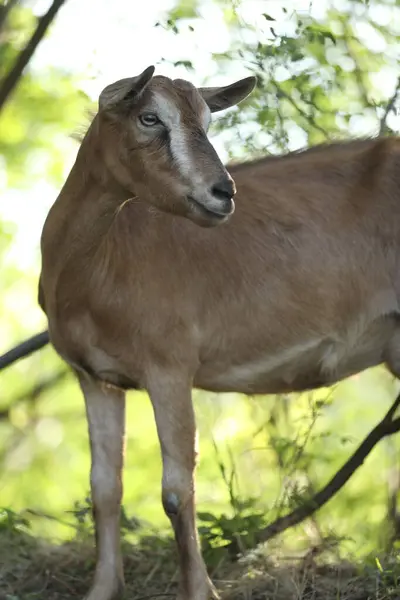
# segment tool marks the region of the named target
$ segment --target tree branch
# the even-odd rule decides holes
[[[380,122],[379,136],[384,134],[386,127],[386,122],[389,114],[391,110],[393,110],[398,96],[400,91],[400,78],[399,76],[395,90],[387,105],[383,116]]]
[[[47,330],[36,335],[21,343],[4,354],[0,358],[0,371],[20,359],[25,357],[34,352],[42,348],[49,343],[49,334]]]
[[[6,5],[1,5],[0,8],[0,33],[2,29],[11,10],[18,4],[19,0],[9,0]]]
[[[54,0],[49,9],[43,16],[38,19],[37,27],[23,50],[19,54],[13,66],[0,85],[0,110],[1,110],[20,79],[26,66],[32,57],[37,47],[42,40],[52,22],[66,0]]]
[[[380,423],[375,427],[363,441],[358,448],[343,466],[333,477],[324,488],[317,493],[310,499],[287,515],[279,518],[265,528],[258,532],[257,537],[257,542],[264,542],[274,537],[278,534],[298,524],[315,513],[320,508],[325,504],[341,489],[354,473],[363,463],[371,451],[380,440],[387,436],[400,431],[400,418],[393,419],[394,414],[400,404],[400,393],[392,406]]]
[[[271,82],[274,86],[279,94],[286,99],[305,120],[316,130],[323,134],[326,139],[329,140],[329,133],[322,127],[317,123],[312,115],[307,114],[285,90],[284,91],[277,81],[271,79]]]

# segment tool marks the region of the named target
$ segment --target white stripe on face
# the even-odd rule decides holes
[[[159,92],[154,95],[154,99],[159,117],[169,130],[170,140],[170,149],[173,157],[183,177],[188,178],[195,184],[201,184],[203,180],[198,170],[198,165],[195,164],[194,157],[189,147],[190,143],[188,133],[182,123],[180,109],[168,98]],[[210,122],[211,114],[207,104],[203,101],[204,106],[201,115],[199,115],[202,127],[207,130]]]

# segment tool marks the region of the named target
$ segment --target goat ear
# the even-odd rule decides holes
[[[99,110],[103,111],[115,109],[121,102],[138,97],[144,90],[152,78],[155,70],[155,66],[149,66],[139,76],[122,79],[107,86],[101,93],[99,99]]]
[[[256,77],[251,76],[224,87],[216,87],[198,88],[200,93],[212,112],[216,112],[228,108],[237,104],[246,98],[253,90],[256,84]]]

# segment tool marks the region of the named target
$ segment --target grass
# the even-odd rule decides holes
[[[223,599],[230,600],[391,600],[400,599],[400,559],[394,555],[382,559],[373,558],[363,563],[341,560],[329,550],[314,547],[294,556],[281,548],[278,540],[271,544],[254,549],[235,559],[225,554],[216,566],[209,566],[210,573]],[[10,512],[7,518],[0,522],[0,600],[69,600],[83,598],[90,585],[94,568],[93,537],[82,529],[73,541],[57,545],[33,536],[26,527],[27,523]],[[142,600],[149,598],[174,598],[177,587],[177,572],[174,542],[170,537],[140,530],[134,543],[124,538],[123,545],[127,600]]]

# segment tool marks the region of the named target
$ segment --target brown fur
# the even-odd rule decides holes
[[[118,387],[142,387],[148,391],[153,404],[163,459],[163,503],[175,530],[181,567],[181,599],[205,600],[213,591],[198,547],[194,515],[195,424],[191,399],[191,388],[264,394],[308,389],[329,384],[384,361],[397,377],[400,371],[399,303],[400,175],[400,142],[396,139],[379,139],[330,145],[275,159],[263,159],[230,168],[237,187],[236,212],[219,227],[205,227],[207,218],[191,213],[182,193],[182,174],[161,142],[155,142],[130,154],[129,120],[142,108],[159,85],[181,112],[181,120],[191,141],[190,150],[207,185],[225,173],[213,150],[206,143],[198,115],[204,108],[194,88],[154,77],[138,101],[122,110],[114,120],[100,111],[84,139],[76,163],[45,224],[42,240],[41,304],[48,317],[51,340],[59,353],[76,369],[86,400],[92,448],[92,492],[96,513],[98,564],[89,600],[110,600],[118,597],[123,581],[118,532],[118,518],[122,489],[123,392]],[[212,105],[205,89],[202,96]]]

